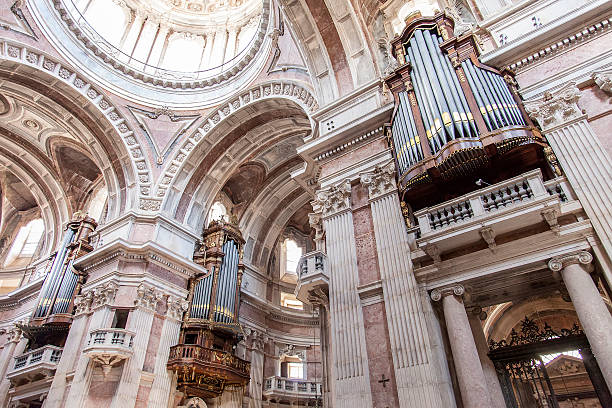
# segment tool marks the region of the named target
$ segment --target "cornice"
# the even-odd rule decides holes
[[[291,312],[282,310],[280,307],[273,305],[266,301],[262,300],[242,291],[241,294],[241,301],[257,309],[261,310],[264,314],[265,318],[283,323],[288,323],[300,326],[305,326],[310,327],[319,325],[319,320],[318,316],[310,316],[303,312]]]
[[[44,280],[44,276],[28,284],[16,289],[9,293],[0,297],[0,309],[10,309],[15,308],[27,302],[33,298],[37,296],[42,286]]]
[[[120,258],[127,261],[147,262],[151,262],[172,271],[177,274],[187,279],[196,274],[203,274],[207,272],[205,268],[165,248],[154,242],[149,241],[142,244],[131,244],[122,239],[117,239],[111,243],[99,248],[88,254],[76,260],[74,264],[75,268],[85,271],[96,268],[117,258]]]

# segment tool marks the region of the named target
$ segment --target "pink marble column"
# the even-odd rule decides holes
[[[591,267],[592,255],[584,251],[572,255],[553,258],[549,263],[549,268],[555,272],[560,272],[577,314],[581,325],[589,341],[593,353],[609,388],[612,389],[612,317],[589,273]]]
[[[451,287],[433,290],[431,294],[432,300],[437,301],[442,300],[445,320],[452,353],[454,361],[464,408],[491,408],[491,404],[487,388],[487,382],[480,361],[468,318],[462,299],[465,290],[463,286],[458,284]]]

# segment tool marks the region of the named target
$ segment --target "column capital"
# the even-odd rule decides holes
[[[320,190],[316,192],[316,198],[311,203],[315,213],[322,213],[323,217],[329,217],[342,211],[350,209],[351,184],[349,178],[336,184]]]
[[[570,82],[558,89],[553,91],[547,91],[540,97],[531,100],[525,101],[525,109],[532,118],[538,122],[544,132],[559,127],[584,116],[583,112],[577,103],[581,95],[580,91],[577,87],[575,82]]]
[[[593,257],[589,252],[581,251],[576,253],[572,254],[555,257],[549,261],[548,266],[553,272],[558,272],[569,265],[575,264],[588,265],[592,263]]]
[[[433,301],[439,301],[443,298],[449,295],[462,296],[465,294],[465,287],[461,284],[454,284],[452,285],[435,289],[431,291],[430,296]]]
[[[91,309],[95,309],[99,307],[112,304],[114,302],[118,289],[118,285],[115,281],[110,281],[105,283],[90,290],[91,295],[87,294],[87,296],[91,296],[91,303],[90,305]]]
[[[21,329],[17,326],[15,325],[10,329],[8,330],[8,334],[7,343],[18,343],[23,337],[23,333]]]
[[[256,351],[263,352],[265,344],[269,339],[267,335],[260,331],[250,328],[245,328],[245,344],[247,348]]]
[[[135,306],[148,309],[152,311],[156,311],[157,304],[163,297],[162,293],[156,289],[148,286],[141,283],[138,287],[137,291],[137,295],[134,301]]]
[[[91,311],[91,307],[93,302],[93,291],[89,291],[81,295],[76,296],[74,300],[74,311],[75,317],[80,315],[89,313]]]
[[[374,170],[360,174],[360,180],[361,184],[368,188],[369,198],[372,200],[393,192],[397,189],[395,178],[395,164],[393,159],[385,164],[379,165],[374,168]]]
[[[608,69],[606,70],[598,71],[594,72],[591,76],[598,87],[603,91],[609,94],[612,94],[612,69]]]
[[[170,295],[169,295],[167,299],[167,309],[166,313],[169,318],[180,321],[182,320],[184,312],[188,311],[189,303],[187,300],[183,299]]]

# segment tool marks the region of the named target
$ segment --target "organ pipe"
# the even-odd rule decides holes
[[[537,145],[543,143],[541,136],[519,105],[517,97],[507,84],[505,74],[480,62],[478,48],[471,34],[453,37],[453,21],[443,13],[432,17],[424,18],[418,16],[409,21],[403,32],[392,41],[392,52],[400,64],[385,80],[395,98],[396,105],[387,128],[387,137],[393,149],[402,193],[440,178],[447,180],[468,176],[489,165],[493,155],[508,153],[515,148],[529,144]]]

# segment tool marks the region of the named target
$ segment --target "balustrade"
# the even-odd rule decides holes
[[[321,396],[321,383],[317,381],[311,381],[295,379],[291,379],[277,376],[269,377],[265,380],[264,389],[264,394],[269,397],[271,397],[277,394],[285,396],[289,393],[294,394],[293,396],[298,396],[308,398],[315,398]]]
[[[91,356],[95,356],[103,354],[108,355],[115,355],[121,358],[129,358],[133,353],[133,348],[135,333],[125,329],[115,328],[106,328],[104,329],[95,329],[90,332],[88,342],[83,351]]]
[[[8,373],[7,375],[9,379],[26,374],[31,374],[35,371],[40,370],[44,370],[55,369],[61,357],[63,349],[59,347],[51,345],[47,345],[36,349],[15,357],[12,369]]]
[[[327,287],[329,283],[329,277],[327,269],[327,257],[322,251],[314,251],[306,254],[301,257],[297,269],[299,277],[295,292],[297,299],[305,303],[309,303],[308,296],[309,296],[309,292],[317,287]]]

